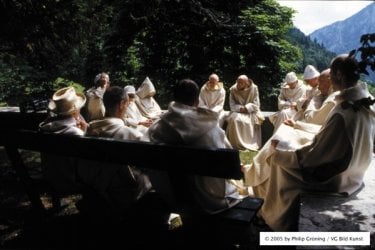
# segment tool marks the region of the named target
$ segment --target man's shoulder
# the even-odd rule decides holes
[[[297,89],[305,91],[309,90],[309,87],[311,90],[311,87],[306,85],[300,80],[298,80],[298,84],[296,88]]]

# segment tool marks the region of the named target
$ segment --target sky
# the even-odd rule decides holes
[[[312,0],[277,0],[281,6],[286,6],[290,7],[298,11],[294,15],[293,21],[294,25],[307,35],[318,29],[333,23],[337,21],[343,20],[349,17],[358,12],[365,7],[374,1],[356,1],[348,0],[344,1],[328,0],[322,0],[318,1]]]

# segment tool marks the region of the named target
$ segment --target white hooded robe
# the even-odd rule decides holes
[[[148,131],[150,141],[171,144],[185,145],[212,148],[229,148],[231,147],[226,138],[224,131],[219,127],[217,119],[217,113],[207,109],[198,108],[174,102],[169,105],[168,111],[162,116],[160,120],[151,126]],[[195,175],[188,178],[189,186],[196,202],[203,210],[209,213],[218,213],[233,206],[239,202],[239,200],[228,199],[228,195],[238,195],[235,187],[230,184],[227,180],[221,178],[198,176]]]
[[[311,141],[307,140],[299,146],[297,142],[294,147],[279,149],[274,149],[267,153],[267,159],[262,161],[262,165],[254,164],[249,168],[246,177],[247,184],[253,187],[254,193],[257,197],[264,198],[264,203],[261,209],[261,214],[269,226],[276,231],[285,231],[296,230],[298,207],[298,195],[302,192],[307,191],[332,192],[350,195],[361,187],[364,174],[371,162],[373,151],[373,146],[375,134],[375,104],[369,108],[361,107],[356,111],[351,107],[344,109],[342,103],[346,101],[355,101],[370,96],[366,84],[358,84],[357,86],[344,90],[336,98],[337,104],[328,117],[326,122]],[[289,142],[298,140],[291,138]],[[287,134],[283,138],[290,138]],[[285,145],[289,144],[280,142]]]

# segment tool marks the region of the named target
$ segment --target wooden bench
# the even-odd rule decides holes
[[[0,110],[0,129],[23,129],[34,130],[34,131],[38,130],[39,123],[43,121],[47,116],[47,112],[21,113],[23,112],[15,111],[6,111],[7,109],[3,108],[4,112]]]
[[[7,154],[31,201],[32,207],[41,212],[46,210],[41,201],[41,194],[35,189],[33,181],[26,168],[20,153],[20,149],[58,155],[112,163],[133,165],[142,168],[166,171],[172,174],[192,174],[230,179],[241,179],[242,175],[238,150],[230,149],[219,149],[215,150],[182,146],[175,146],[145,142],[116,140],[109,138],[78,137],[54,134],[39,133],[36,129],[43,115],[19,114],[9,114],[0,114],[0,119],[6,116],[8,121],[0,126],[0,145],[4,146]],[[217,215],[222,218],[250,223],[263,203],[263,199],[247,198],[235,207]],[[70,145],[67,147],[60,147],[56,145]],[[25,124],[25,119],[30,122]],[[22,126],[28,128],[23,130]]]

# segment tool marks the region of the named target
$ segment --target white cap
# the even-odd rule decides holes
[[[296,72],[291,72],[287,73],[287,74],[284,81],[285,81],[286,84],[288,84],[296,82],[298,79],[295,73]]]
[[[131,85],[128,85],[124,87],[124,89],[127,93],[128,94],[135,94],[135,87]]]
[[[320,74],[316,69],[315,67],[311,65],[307,65],[304,72],[304,80],[309,80],[320,76]]]

